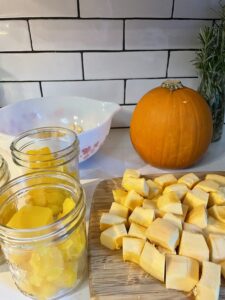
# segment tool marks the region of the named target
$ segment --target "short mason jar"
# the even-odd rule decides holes
[[[10,177],[10,173],[7,162],[6,161],[3,157],[3,156],[0,155],[0,188],[6,183],[9,181]]]
[[[0,207],[0,236],[2,249],[9,266],[10,271],[15,283],[21,292],[30,297],[36,299],[56,299],[69,293],[77,287],[86,274],[87,266],[87,246],[86,235],[85,212],[86,208],[84,191],[78,181],[71,176],[58,171],[40,171],[21,176],[14,179],[7,183],[1,190],[0,196],[2,200]],[[8,226],[12,220],[12,216],[26,206],[29,210],[32,205],[41,205],[40,200],[46,198],[46,204],[42,203],[42,206],[48,207],[48,203],[62,206],[61,212],[56,215],[53,222],[47,225],[39,227],[25,228],[21,227],[21,223],[19,223],[18,227]],[[65,205],[65,200],[61,201],[63,198],[72,201],[73,205],[69,210]],[[34,216],[31,212],[30,217],[32,221],[36,218],[44,218],[43,214]],[[17,222],[28,222],[28,217],[24,218]]]
[[[23,174],[41,170],[55,170],[64,172],[69,174],[79,180],[79,141],[75,132],[69,129],[60,127],[42,127],[27,131],[21,134],[12,142],[10,147],[13,160],[17,165],[23,168]]]

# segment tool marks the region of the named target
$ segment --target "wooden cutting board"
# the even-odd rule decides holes
[[[164,284],[153,278],[145,272],[139,267],[133,263],[127,262],[123,262],[121,250],[114,251],[107,249],[101,245],[99,239],[100,235],[99,224],[100,218],[103,212],[108,212],[113,200],[112,189],[121,188],[121,178],[114,178],[116,179],[105,180],[99,183],[95,191],[93,198],[90,216],[88,240],[89,244],[89,283],[91,299],[100,300],[161,300],[165,299],[170,300],[195,299],[192,295],[174,290],[166,289]],[[220,294],[220,299],[225,299],[225,282],[223,279]],[[215,173],[225,175],[225,172],[216,172],[195,172],[195,174],[202,178],[207,173]],[[162,174],[148,175],[149,178],[153,178]],[[176,173],[175,176],[180,177],[186,173]]]

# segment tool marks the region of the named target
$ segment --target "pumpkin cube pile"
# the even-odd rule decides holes
[[[100,241],[102,245],[112,250],[122,249],[123,260],[137,264],[150,275],[165,284],[166,288],[187,292],[192,292],[197,300],[218,299],[221,281],[221,274],[225,279],[225,176],[217,174],[208,174],[203,178],[199,178],[195,173],[189,173],[177,178],[171,174],[166,174],[149,179],[142,177],[138,171],[127,169],[124,173],[121,184],[121,188],[112,191],[113,199],[110,210],[102,215],[100,219]]]

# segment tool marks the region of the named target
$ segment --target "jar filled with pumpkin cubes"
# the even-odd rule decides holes
[[[10,147],[13,160],[17,166],[20,166],[23,170],[23,174],[24,174],[41,170],[57,170],[69,174],[79,180],[79,173],[78,169],[79,159],[79,141],[75,132],[69,129],[61,127],[42,127],[24,132],[14,139]]]
[[[58,171],[39,171],[18,177],[7,183],[1,190],[0,196],[3,201],[0,206],[0,234],[2,250],[8,263],[11,274],[17,287],[26,295],[35,299],[47,300],[48,299],[55,299],[69,293],[75,289],[85,276],[87,267],[87,250],[86,233],[85,214],[86,208],[84,191],[76,179],[69,175]]]

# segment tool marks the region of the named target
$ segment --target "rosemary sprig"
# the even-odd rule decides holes
[[[201,79],[201,83],[199,88],[199,92],[203,95],[208,102],[211,107],[212,103],[214,94],[222,94],[223,96],[225,85],[225,5],[220,4],[220,10],[219,14],[220,20],[216,21],[212,26],[206,26],[200,30],[199,37],[201,47],[199,51],[197,51],[195,61],[194,59],[194,64],[198,71]]]

